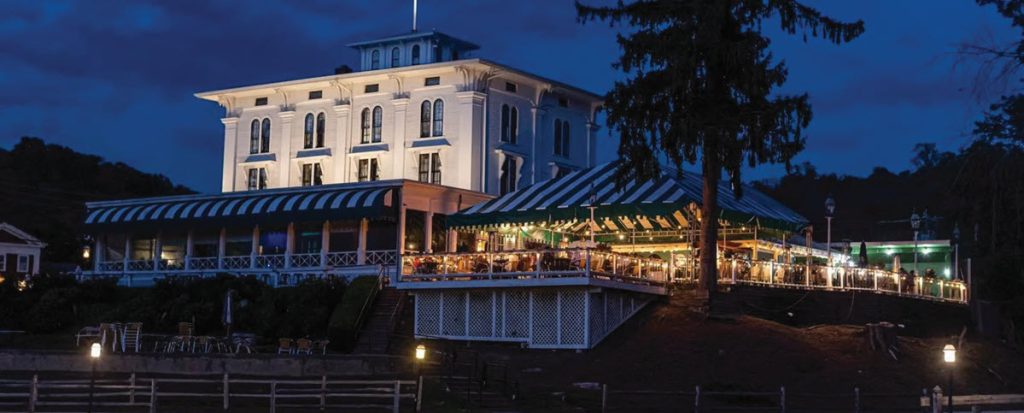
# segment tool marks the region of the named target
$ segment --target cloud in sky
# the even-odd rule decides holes
[[[222,108],[191,96],[193,92],[328,74],[341,63],[355,67],[356,54],[345,46],[350,42],[407,31],[411,23],[411,1],[251,0],[141,0],[130,2],[108,0],[31,2],[0,0],[0,133],[0,146],[9,147],[22,136],[31,135],[158,173],[202,191],[218,191],[221,170]],[[964,97],[970,76],[954,72],[950,53],[956,44],[986,32],[1005,39],[1014,34],[995,12],[967,0],[927,3],[906,0],[838,3],[812,0],[823,12],[845,20],[865,19],[868,32],[851,44],[840,46],[773,33],[773,54],[788,63],[791,79],[783,91],[810,94],[815,111],[807,150],[797,160],[816,163],[821,171],[866,174],[877,164],[896,170],[909,167],[910,148],[919,141],[935,141],[945,150],[959,147],[981,109]],[[572,2],[476,0],[427,1],[420,1],[420,28],[435,28],[482,45],[477,55],[598,92],[606,91],[620,75],[609,66],[618,53],[613,31],[604,23],[577,24]],[[616,141],[601,131],[600,157],[604,160],[615,158]],[[766,167],[745,175],[754,179],[780,174],[781,168]]]

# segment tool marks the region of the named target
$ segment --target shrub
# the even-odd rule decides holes
[[[328,335],[333,349],[344,351],[350,351],[355,343],[355,335],[359,327],[357,323],[359,315],[367,299],[376,289],[378,280],[376,276],[364,276],[354,279],[346,290],[341,300],[336,306],[330,317],[328,328]]]

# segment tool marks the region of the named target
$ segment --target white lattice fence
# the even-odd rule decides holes
[[[530,347],[578,349],[591,347],[605,337],[649,301],[646,296],[607,290],[591,292],[583,288],[564,288],[514,289],[489,289],[426,291],[416,293],[416,334],[462,340],[513,341],[526,342]]]

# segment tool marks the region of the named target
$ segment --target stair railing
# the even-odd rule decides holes
[[[361,333],[369,310],[375,301],[378,294],[384,286],[387,277],[387,273],[383,265],[380,269],[374,288],[368,296],[361,309],[354,325],[352,341],[353,345],[356,343]]]

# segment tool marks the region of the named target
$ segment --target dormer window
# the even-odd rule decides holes
[[[375,70],[380,69],[380,57],[381,59],[380,53],[381,55],[380,50],[373,50],[371,54],[371,64],[370,66],[371,70]]]
[[[562,107],[568,107],[568,100],[565,98],[559,98],[558,101],[558,105]]]
[[[394,47],[391,52],[391,66],[389,67],[396,67],[400,66],[400,50],[398,47]]]
[[[268,98],[266,97],[259,97],[255,99],[255,106],[264,106],[268,104]]]
[[[308,99],[311,100],[320,99],[324,96],[323,95],[322,91],[318,90],[316,91],[310,91],[308,95]]]
[[[416,65],[420,64],[420,46],[418,45],[414,45],[411,50],[411,65]]]
[[[505,85],[505,91],[515,93],[517,92],[517,85],[514,83],[510,82],[506,82]]]
[[[424,86],[436,86],[440,84],[440,78],[436,76],[432,77],[429,77],[425,78],[424,82]]]
[[[369,84],[364,87],[364,93],[377,93],[379,90],[379,84]]]

